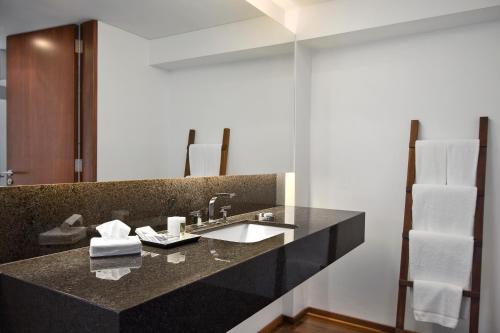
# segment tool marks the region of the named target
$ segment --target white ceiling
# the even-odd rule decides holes
[[[273,2],[277,4],[279,6],[286,9],[288,8],[295,7],[306,6],[316,4],[323,2],[329,1],[331,0],[273,0]]]
[[[89,19],[96,19],[148,39],[153,39],[202,29],[210,27],[248,19],[263,15],[261,12],[244,0],[0,0],[0,48],[4,47],[4,39],[7,35],[61,25],[82,22]]]

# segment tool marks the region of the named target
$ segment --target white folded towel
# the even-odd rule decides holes
[[[410,241],[409,248],[409,255],[410,275],[413,280],[422,280],[440,282],[453,284],[465,289],[469,285],[472,262],[473,244],[473,237],[469,236],[455,236],[430,232],[411,230],[409,234]]]
[[[479,150],[479,140],[475,139],[476,140],[469,140],[447,141],[447,185],[454,185],[475,186],[476,182],[476,174]]]
[[[222,144],[190,144],[189,147],[189,156],[190,172],[191,176],[218,176],[220,172],[221,152]]]
[[[473,236],[454,236],[430,232],[411,230],[409,234],[409,273],[414,282],[419,281],[414,285],[413,298],[415,319],[432,322],[444,325],[455,325],[459,317],[461,301],[461,291],[469,285],[472,264],[473,244]]]
[[[419,184],[415,184],[412,189],[413,203],[412,209],[413,229],[418,230],[428,231],[467,236],[472,235],[474,221],[477,191],[477,187],[463,186],[429,185]]]
[[[424,140],[416,140],[416,183],[421,184],[446,184],[447,173],[446,161],[446,141]]]
[[[142,244],[138,236],[127,236],[126,238],[118,239],[108,239],[101,237],[94,237],[91,239],[89,252],[91,257],[117,256],[121,255],[136,254],[140,253],[142,248]]]
[[[460,310],[460,305],[462,298],[462,288],[450,284],[435,282],[418,280],[414,280],[413,289],[413,310],[415,320],[426,322],[436,323],[449,328],[453,328],[457,327]]]

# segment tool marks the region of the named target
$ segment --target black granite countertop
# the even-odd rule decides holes
[[[142,255],[101,259],[90,259],[87,247],[5,264],[0,266],[0,285],[2,289],[2,316],[9,316],[10,311],[4,311],[13,301],[4,295],[8,286],[15,281],[24,283],[119,314],[139,307],[149,302],[153,303],[170,293],[180,290],[197,282],[224,275],[234,269],[266,254],[281,254],[287,246],[304,239],[311,239],[310,247],[314,248],[318,242],[314,237],[327,236],[325,251],[317,252],[319,257],[317,266],[314,259],[310,260],[311,269],[304,268],[305,259],[299,263],[300,269],[296,272],[292,272],[287,263],[279,263],[283,259],[278,259],[277,270],[282,266],[288,269],[288,274],[297,274],[308,278],[364,241],[364,213],[348,211],[294,207],[277,207],[265,211],[272,211],[276,217],[275,224],[292,224],[296,226],[285,234],[278,235],[256,243],[238,243],[202,238],[196,243],[183,245],[176,248],[166,249],[144,246]],[[302,277],[289,282],[273,282],[271,296],[265,295],[270,302],[299,283]],[[230,217],[230,223],[252,218],[256,212]],[[124,320],[120,319],[119,331],[126,331]],[[303,251],[307,251],[308,243],[300,242]],[[266,274],[266,267],[262,267],[260,274]],[[251,286],[244,293],[253,294]],[[224,327],[220,324],[222,331],[233,326]],[[228,280],[228,285],[223,287],[233,288]],[[309,256],[315,257],[314,250]]]

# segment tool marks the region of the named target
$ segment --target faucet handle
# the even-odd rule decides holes
[[[220,208],[220,212],[222,213],[226,212],[227,214],[227,211],[231,209],[233,207],[230,205],[225,205],[227,206],[223,206]]]
[[[201,210],[196,210],[189,213],[190,216],[198,217],[202,217],[200,216],[202,215]]]
[[[172,210],[173,207],[176,203],[176,198],[174,197],[170,197],[172,198],[167,199],[167,208],[169,211]]]
[[[220,208],[220,212],[222,213],[224,221],[226,220],[228,213],[228,211],[232,208],[231,205],[225,205],[227,206],[223,206]]]
[[[222,193],[216,193],[216,196],[221,197],[225,197],[232,198],[236,196],[236,193],[228,193],[224,192]]]
[[[202,219],[202,211],[200,210],[196,210],[189,213],[189,216],[191,216],[191,219],[192,223],[199,227],[203,226]]]

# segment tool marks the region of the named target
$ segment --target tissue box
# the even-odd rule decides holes
[[[122,255],[136,254],[141,253],[142,245],[140,239],[136,236],[126,236],[128,237],[117,239],[112,239],[100,237],[95,237],[91,239],[89,251],[91,257],[117,256]]]
[[[87,227],[72,227],[64,230],[60,227],[56,227],[48,231],[39,234],[39,245],[65,245],[78,243],[82,239],[86,238],[87,234]]]

